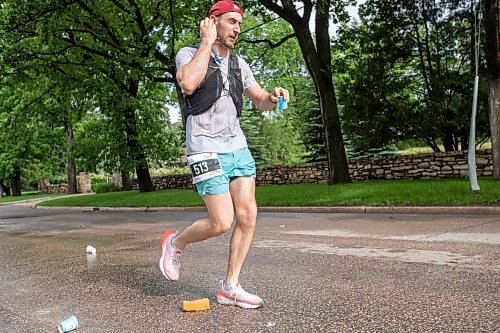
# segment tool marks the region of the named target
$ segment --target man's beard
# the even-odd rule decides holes
[[[217,37],[216,42],[219,43],[223,44],[227,49],[230,49],[234,47],[234,43],[233,45],[229,45],[223,40],[218,36]]]

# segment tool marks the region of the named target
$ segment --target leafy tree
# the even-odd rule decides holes
[[[153,189],[148,169],[147,158],[143,144],[145,136],[139,132],[145,120],[160,116],[147,106],[142,104],[146,99],[139,96],[145,87],[148,91],[152,85],[162,86],[164,82],[174,82],[175,70],[173,58],[165,56],[162,48],[174,46],[168,38],[176,32],[171,23],[174,17],[173,1],[157,1],[137,3],[133,0],[127,1],[111,1],[95,2],[84,0],[70,1],[61,0],[49,3],[42,1],[6,1],[2,9],[2,16],[7,19],[4,28],[13,46],[12,52],[4,57],[3,61],[20,71],[27,67],[48,68],[61,74],[65,80],[71,80],[76,67],[82,69],[85,73],[79,82],[93,80],[95,87],[86,86],[87,92],[98,96],[99,101],[96,105],[113,105],[114,108],[104,108],[116,122],[117,129],[123,129],[126,146],[126,152],[121,155],[121,164],[136,169],[140,191],[149,191]],[[166,50],[170,55],[174,54],[174,48]]]
[[[24,83],[20,86],[11,86],[7,80],[2,80],[3,85],[0,89],[0,128],[3,128],[0,132],[0,182],[3,188],[12,187],[12,195],[17,196],[21,195],[21,175],[29,171],[30,180],[43,178],[58,171],[62,162],[63,149],[63,143],[57,141],[61,134],[61,128],[55,127],[45,118],[35,111],[40,107],[37,103],[39,91],[32,85]]]
[[[72,85],[78,81],[72,81],[63,86],[61,82],[65,82],[64,78],[58,75],[54,78],[54,74],[49,74],[50,81],[48,82],[49,88],[49,93],[45,94],[41,99],[46,106],[38,111],[44,114],[55,124],[57,124],[64,128],[66,144],[67,175],[68,193],[73,194],[77,193],[77,167],[73,149],[74,135],[74,126],[83,116],[88,108],[92,107],[93,101],[88,95],[87,91],[79,86]],[[79,71],[75,70],[71,75],[78,75]]]
[[[264,114],[259,110],[255,108],[251,108],[244,111],[240,120],[241,126],[246,135],[249,146],[257,165],[279,165],[294,164],[302,162],[305,152],[304,147],[301,141],[301,134],[294,124],[285,113],[278,111]]]
[[[355,26],[349,28],[345,27],[339,31],[339,36],[334,45],[334,68],[338,75],[336,81],[338,85],[339,99],[343,113],[342,117],[343,121],[342,125],[349,140],[354,149],[356,154],[364,154],[370,149],[383,147],[392,143],[415,135],[416,129],[413,123],[427,125],[429,117],[417,115],[422,106],[421,100],[416,97],[416,93],[419,89],[419,82],[414,75],[408,75],[413,68],[397,61],[397,55],[392,57],[384,52],[384,47],[380,45],[380,36],[367,25]]]
[[[292,122],[290,122],[286,116],[278,112],[276,113],[264,118],[260,126],[263,134],[266,139],[262,154],[263,160],[269,165],[278,165],[295,164],[300,163],[305,152],[304,147],[301,143],[301,139],[300,132],[296,130]]]
[[[126,163],[131,160],[126,154],[128,153],[125,136],[125,129],[116,125],[123,123],[123,119],[115,119],[116,113],[109,112],[105,109],[116,107],[108,103],[88,113],[76,127],[75,154],[81,168],[88,171],[102,171],[111,172],[121,170],[124,187],[130,184],[129,175],[134,166]],[[160,89],[156,86],[148,88],[143,87],[139,94],[141,109],[137,112],[139,121],[138,123],[139,135],[138,139],[141,143],[148,158],[148,164],[172,164],[176,162],[181,153],[182,142],[182,135],[177,127],[170,124],[167,111],[162,108],[165,93],[165,89]]]
[[[317,94],[312,81],[308,76],[299,76],[292,85],[294,94],[294,101],[296,105],[297,113],[302,123],[301,130],[302,141],[305,147],[306,152],[304,156],[305,159],[311,162],[322,161],[327,161],[327,156],[325,140],[320,110],[317,101]]]
[[[302,162],[306,153],[302,138],[302,133],[305,126],[303,114],[301,114],[304,100],[297,93],[301,87],[307,73],[300,49],[289,24],[282,20],[271,19],[246,13],[242,32],[236,47],[236,52],[248,61],[257,80],[266,90],[270,90],[277,86],[289,88],[292,99],[287,110],[281,111],[276,109],[271,112],[262,113],[256,109],[249,107],[243,113],[241,121],[242,126],[257,163],[268,165]],[[310,84],[310,89],[315,90]]]
[[[361,24],[341,30],[340,37],[336,42],[336,71],[344,73],[338,77],[340,97],[343,108],[344,127],[352,144],[360,151],[387,146],[401,140],[419,139],[436,151],[440,150],[438,143],[442,142],[446,150],[466,149],[468,142],[470,103],[472,98],[471,27],[471,15],[466,1],[410,1],[370,0],[360,7]],[[484,116],[478,118],[478,130],[484,137],[487,120]],[[485,107],[484,103],[479,105],[480,109]]]
[[[320,0],[315,2],[308,0],[299,1],[304,5],[299,7],[297,2],[287,0],[280,3],[270,0],[259,0],[259,2],[269,10],[275,13],[288,22],[292,27],[299,44],[308,70],[314,82],[319,98],[319,102],[324,130],[329,169],[328,183],[330,184],[350,182],[347,161],[342,134],[339,114],[335,94],[332,76],[329,26],[332,12],[335,21],[346,19],[345,5],[350,2],[344,1]],[[315,13],[315,35],[309,30],[309,22],[314,9]]]
[[[266,164],[267,162],[264,158],[264,150],[266,138],[263,134],[261,128],[261,124],[264,118],[264,116],[260,110],[256,108],[249,107],[245,107],[241,115],[240,120],[240,125],[246,137],[249,148],[256,163],[258,165]]]

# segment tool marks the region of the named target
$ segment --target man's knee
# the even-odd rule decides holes
[[[257,209],[255,205],[245,205],[245,207],[240,207],[236,209],[236,219],[238,224],[243,227],[250,228],[255,228],[256,222],[257,213]]]
[[[213,236],[217,236],[222,235],[230,231],[233,222],[234,216],[234,214],[226,214],[224,215],[212,216],[210,217],[210,221],[212,228],[212,234]]]

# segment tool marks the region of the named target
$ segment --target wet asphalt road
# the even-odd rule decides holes
[[[247,291],[258,293],[267,302],[261,310],[247,310],[215,304],[215,296],[219,282],[225,274],[229,235],[190,246],[182,258],[181,280],[177,282],[166,281],[158,269],[161,234],[168,228],[180,230],[205,213],[139,212],[88,212],[32,209],[25,206],[9,205],[0,207],[0,332],[57,332],[57,323],[71,315],[78,317],[81,332],[500,332],[500,215],[465,216],[436,214],[340,214],[260,213],[253,247],[245,264],[240,280]],[[183,313],[182,300],[191,300],[205,297],[210,299],[211,309],[205,312]],[[97,248],[97,256],[87,256],[84,249],[90,244]]]

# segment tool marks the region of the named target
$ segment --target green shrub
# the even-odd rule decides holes
[[[118,191],[118,190],[117,186],[113,183],[99,183],[94,186],[94,192],[97,193],[101,193],[114,192]]]
[[[107,178],[105,173],[92,173],[91,176],[91,187],[93,192],[97,193],[96,188],[97,187],[100,185],[109,183],[109,181]]]
[[[189,167],[182,166],[178,166],[176,167],[165,168],[159,169],[155,169],[151,168],[150,171],[151,176],[164,176],[168,175],[185,174],[189,174],[190,172],[188,168]]]
[[[68,182],[68,178],[67,174],[60,174],[58,175],[52,175],[52,176],[48,178],[50,184],[67,184]]]
[[[106,173],[91,173],[92,184],[93,183],[107,183],[108,181],[108,177]]]

